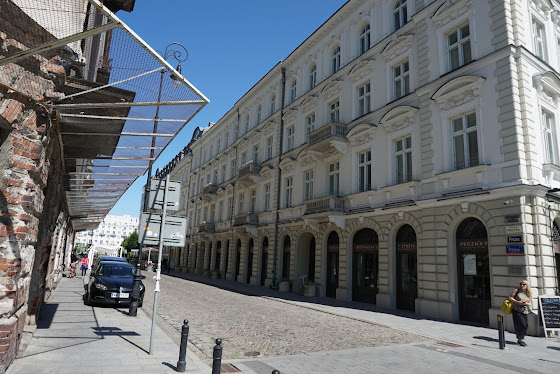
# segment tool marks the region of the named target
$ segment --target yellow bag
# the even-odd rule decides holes
[[[505,314],[511,314],[512,312],[513,303],[508,299],[505,299],[503,303],[502,302],[501,311]]]

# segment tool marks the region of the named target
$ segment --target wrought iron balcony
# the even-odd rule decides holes
[[[260,164],[253,161],[249,161],[238,169],[238,181],[242,182],[259,183],[260,181],[260,177],[259,173],[261,168]]]
[[[258,215],[253,213],[245,213],[247,214],[242,214],[235,217],[234,218],[234,226],[245,226],[243,225],[256,226],[258,223]]]
[[[336,212],[345,212],[345,198],[332,195],[327,196],[306,201],[305,204],[305,215],[315,214],[319,213]]]
[[[337,146],[331,142],[333,141],[337,141],[341,143],[346,143],[346,137],[347,129],[345,125],[340,123],[335,122],[331,122],[326,125],[308,134],[307,139],[308,137],[307,149],[322,152],[327,151],[330,147]]]

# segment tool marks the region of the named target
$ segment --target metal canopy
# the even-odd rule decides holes
[[[20,29],[10,29],[10,25],[0,25],[0,31],[5,32],[8,38],[27,43],[24,48],[5,51],[0,59],[0,83],[26,95],[34,89],[10,78],[10,72],[40,61],[51,60],[60,65],[60,58],[67,74],[62,94],[58,97],[41,100],[53,113],[62,152],[64,188],[67,192],[67,203],[74,228],[78,231],[96,228],[106,215],[132,183],[147,170],[151,161],[155,160],[178,133],[209,101],[205,96],[98,0],[13,0],[2,4],[0,10],[7,12],[19,22],[35,22],[41,32],[33,38],[21,34]]]

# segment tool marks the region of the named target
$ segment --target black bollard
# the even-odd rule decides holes
[[[179,372],[185,372],[186,370],[186,353],[188,338],[189,328],[188,324],[188,320],[184,320],[184,323],[182,327],[181,336],[180,351],[179,356],[179,360],[177,363],[177,367],[176,371]]]
[[[215,339],[216,345],[213,350],[213,359],[212,370],[212,374],[220,374],[221,369],[222,349],[223,351],[222,343],[222,339],[217,338],[219,339]]]
[[[279,374],[281,373],[277,370],[273,370],[272,373],[273,374]]]
[[[499,349],[505,349],[506,344],[505,339],[505,327],[503,319],[503,315],[498,314],[497,317],[498,324],[499,342]]]

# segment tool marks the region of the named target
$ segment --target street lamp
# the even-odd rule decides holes
[[[142,253],[143,242],[146,234],[144,229],[144,234],[140,240],[138,254],[137,266],[133,282],[131,302],[129,308],[129,316],[137,316],[137,310],[139,301],[141,281],[142,278],[140,266]],[[150,189],[152,168],[156,142],[155,134],[157,133],[160,106],[156,106],[156,113],[154,119],[153,133],[150,154],[150,158],[147,176],[147,181],[141,213],[148,210],[148,197]],[[181,43],[174,42],[167,45],[163,57],[166,61],[169,59],[177,60],[178,64],[176,70],[181,75],[181,63],[188,59],[188,51]],[[165,69],[161,69],[157,103],[161,102],[162,89]],[[172,73],[170,76],[173,86],[176,88],[180,87],[182,81],[179,76]]]

